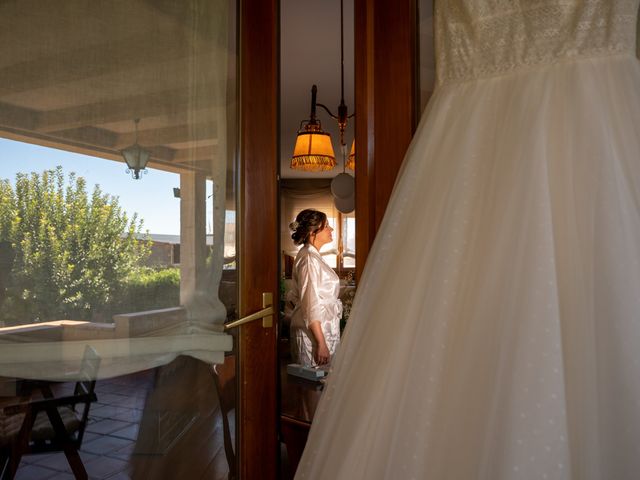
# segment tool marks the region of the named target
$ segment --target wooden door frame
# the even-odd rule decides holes
[[[239,315],[244,316],[262,308],[262,292],[273,292],[274,306],[278,306],[278,237],[279,231],[277,194],[279,103],[279,0],[239,0],[239,62],[240,66],[239,123],[239,148],[240,152],[238,218]],[[254,479],[275,480],[278,474],[279,448],[277,429],[277,313],[272,328],[264,329],[259,321],[240,327],[238,345],[238,422],[236,426],[238,470],[241,479]]]
[[[382,219],[398,173],[417,124],[418,114],[418,30],[417,0],[354,0],[355,39],[355,88],[356,176],[356,278],[360,278],[367,257]]]

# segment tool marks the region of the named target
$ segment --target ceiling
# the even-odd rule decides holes
[[[0,4],[0,136],[121,161],[120,150],[134,142],[134,118],[140,118],[139,143],[152,152],[151,166],[177,172],[188,170],[209,171],[211,164],[219,155],[221,129],[236,98],[232,88],[226,92],[222,76],[235,86],[235,56],[226,56],[235,39],[235,32],[226,32],[234,14],[227,1],[125,0],[91,3],[84,0],[53,2],[46,0],[2,0]],[[281,0],[281,122],[280,126],[281,176],[285,178],[331,178],[343,170],[338,140],[337,122],[320,108],[316,115],[331,136],[339,165],[329,172],[314,173],[290,170],[289,163],[300,122],[309,117],[312,84],[318,87],[318,101],[336,113],[340,98],[340,0]],[[420,63],[422,98],[427,99],[433,82],[432,13],[431,0],[419,0],[421,34]],[[354,0],[344,0],[344,98],[350,114],[354,113]],[[354,118],[347,125],[345,141],[349,148],[354,138]]]
[[[0,3],[0,33],[2,52],[0,59],[0,136],[121,161],[120,150],[135,142],[134,119],[139,118],[139,143],[152,152],[152,166],[172,171],[201,170],[208,173],[212,161],[218,153],[219,125],[227,110],[226,73],[235,69],[227,54],[228,33],[227,2],[198,2],[198,12],[194,9],[195,2],[176,2],[172,0],[113,0],[93,3],[80,0],[53,2],[46,0],[6,0]]]

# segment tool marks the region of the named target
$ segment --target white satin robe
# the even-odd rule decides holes
[[[319,321],[330,355],[333,356],[340,341],[340,321],[342,313],[342,304],[338,297],[340,288],[339,278],[332,268],[326,263],[316,248],[311,245],[305,245],[299,251],[294,262],[292,275],[293,287],[288,295],[288,299],[294,306],[291,316],[291,349],[294,362],[307,366],[317,367],[313,354],[317,347],[317,343],[309,327],[313,321]]]

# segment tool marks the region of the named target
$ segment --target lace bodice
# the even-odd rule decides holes
[[[635,52],[636,18],[639,0],[436,0],[436,28],[437,74],[438,84],[503,74],[520,68],[553,63],[573,58]]]

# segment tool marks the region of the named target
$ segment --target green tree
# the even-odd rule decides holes
[[[92,313],[118,299],[126,280],[149,254],[149,242],[137,241],[143,224],[135,215],[130,220],[119,204],[117,198],[105,193],[96,184],[90,196],[87,191],[86,180],[71,173],[66,179],[61,166],[41,173],[17,174],[14,187],[8,180],[0,180],[0,245],[10,249],[11,269],[2,273],[5,289],[0,310],[0,317],[7,324],[18,324],[59,319],[90,319]]]

